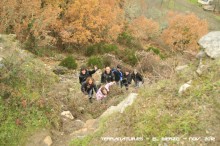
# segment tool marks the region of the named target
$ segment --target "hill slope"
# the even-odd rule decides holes
[[[220,130],[219,118],[220,106],[220,77],[219,70],[220,60],[211,60],[207,59],[204,62],[206,69],[201,76],[197,76],[195,72],[198,62],[196,60],[190,63],[189,67],[178,73],[175,73],[171,79],[165,79],[151,85],[147,85],[141,89],[135,103],[122,114],[115,114],[111,116],[107,122],[103,123],[103,128],[90,139],[84,138],[79,145],[86,141],[87,141],[88,145],[96,145],[103,146],[107,145],[112,146],[118,146],[127,145],[131,146],[140,145],[154,145],[163,144],[170,145],[174,144],[191,145],[196,145],[200,144],[205,145],[220,145],[220,136],[218,131]],[[181,97],[178,93],[180,85],[192,79],[192,85]],[[140,137],[144,140],[134,142],[128,141],[117,141],[117,137]],[[116,138],[115,141],[107,139],[103,141],[103,137]],[[201,138],[197,141],[193,141],[193,138]]]

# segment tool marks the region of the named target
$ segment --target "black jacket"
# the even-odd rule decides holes
[[[92,90],[94,89],[97,94],[97,87],[95,83],[94,85],[94,83],[90,85],[85,82],[83,82],[81,86],[81,90],[83,93],[87,92],[88,93]]]
[[[81,84],[86,81],[86,80],[88,77],[92,77],[92,73],[93,74],[97,71],[95,70],[89,71],[87,69],[85,74],[81,74],[83,73],[80,71],[79,80],[80,85]]]
[[[107,83],[115,81],[115,76],[111,70],[109,74],[106,73],[106,71],[102,73],[101,78],[101,83]]]
[[[135,82],[140,81],[144,82],[142,75],[139,73],[136,74],[136,76],[133,72],[131,75],[131,77],[134,81]]]
[[[124,74],[123,79],[124,80],[129,84],[131,84],[132,80],[132,77],[130,73],[128,75]]]
[[[117,70],[113,70],[113,72],[115,76],[115,81],[117,82],[121,80],[119,79],[123,79],[123,73],[122,72]]]

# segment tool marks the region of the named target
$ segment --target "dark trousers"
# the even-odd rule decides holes
[[[89,96],[89,98],[92,98],[93,94],[93,89],[91,90],[87,90],[89,91],[84,92],[84,94]]]
[[[129,84],[127,80],[126,81],[125,79],[121,81],[121,88],[124,86],[127,88]]]

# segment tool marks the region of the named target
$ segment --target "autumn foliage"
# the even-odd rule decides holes
[[[141,16],[137,18],[132,21],[129,25],[129,29],[131,32],[132,36],[133,36],[140,40],[148,40],[150,38],[157,36],[159,33],[159,24],[151,19],[147,19],[145,16]]]
[[[118,33],[120,33],[120,27],[121,19],[119,19],[121,13],[122,16],[122,12],[119,8],[114,1],[108,2],[103,1],[99,0],[75,0],[74,3],[70,4],[65,12],[63,16],[59,21],[59,25],[57,26],[59,34],[64,42],[69,43],[71,43],[79,45],[87,45],[93,43],[98,43],[102,41],[111,41],[111,39],[115,39]]]
[[[24,42],[31,37],[35,40],[40,40],[41,45],[49,44],[50,45],[55,45],[56,43],[65,44],[70,44],[78,46],[82,46],[95,43],[98,43],[102,41],[109,42],[116,39],[118,34],[121,30],[123,23],[123,12],[120,8],[117,0],[76,0],[72,1],[60,0],[33,0],[35,1],[27,0],[22,1],[12,0],[4,0],[0,2],[0,18],[1,22],[0,27],[0,33],[13,33],[17,34],[18,39]]]
[[[57,14],[60,12],[58,8],[57,9],[53,6],[48,4],[46,8],[42,8],[42,4],[41,0],[33,0],[35,1],[27,0],[20,1],[14,0],[2,0],[4,1],[0,1],[0,21],[1,19],[0,28],[0,32],[3,33],[14,33],[17,35],[18,39],[22,41],[23,42],[28,39],[31,35],[35,37],[36,39],[40,39],[42,40],[46,38],[44,37],[47,37],[50,30],[50,26],[54,24],[56,20]]]
[[[184,14],[170,13],[169,16],[167,29],[164,30],[162,34],[162,37],[165,43],[171,47],[174,52],[175,50],[182,51],[187,51],[191,52],[195,51],[200,47],[197,45],[198,39],[208,32],[208,25],[206,21],[204,20],[199,19],[195,14]]]

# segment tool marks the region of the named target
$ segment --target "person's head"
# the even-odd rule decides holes
[[[135,68],[134,70],[134,74],[137,74],[137,70]]]
[[[106,73],[109,74],[111,70],[111,69],[108,65],[105,69]]]
[[[88,77],[86,80],[86,83],[90,85],[94,83],[94,79],[92,77]]]
[[[83,75],[86,74],[86,67],[84,66],[81,67],[81,72]]]
[[[121,65],[117,65],[117,70],[121,71],[119,70],[121,70]]]
[[[107,89],[105,87],[101,87],[101,92],[105,95],[109,94],[108,93]]]
[[[130,72],[127,70],[125,72],[126,75],[129,75]]]

